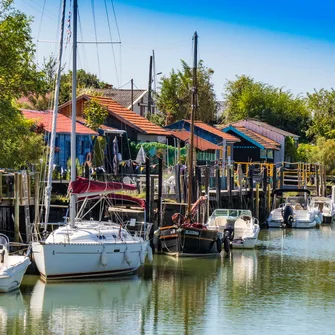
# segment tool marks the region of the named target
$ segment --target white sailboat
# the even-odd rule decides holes
[[[147,255],[151,260],[152,254],[149,242],[140,236],[133,236],[119,224],[97,220],[86,220],[84,216],[79,216],[76,210],[78,193],[71,192],[70,203],[70,216],[66,225],[55,230],[44,240],[40,240],[32,243],[33,256],[42,279],[46,281],[110,276],[115,275],[122,275],[134,273],[144,262]],[[72,89],[72,120],[71,143],[71,183],[76,183],[76,92],[77,28],[77,0],[73,0],[73,66]],[[55,127],[58,104],[59,84],[62,52],[60,48],[58,63],[58,72],[55,99],[55,103],[51,144],[49,168],[53,166],[52,156],[54,149]],[[103,191],[99,188],[92,191],[90,187],[88,192],[80,192],[82,196],[90,197],[100,195],[107,199],[109,193],[114,191],[106,186]],[[46,191],[46,214],[45,221],[47,225],[48,220],[52,179],[49,173],[48,184]],[[64,27],[65,0],[63,0],[62,21],[61,27]],[[63,31],[61,31],[60,44],[61,49],[63,44]]]
[[[30,264],[30,259],[28,255],[9,255],[9,240],[7,236],[3,234],[0,234],[0,293],[5,293],[17,289],[20,285],[22,281],[24,275],[27,269]]]

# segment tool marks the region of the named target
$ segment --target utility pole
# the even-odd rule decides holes
[[[131,109],[133,112],[133,100],[134,102],[133,95],[133,79],[131,79]]]
[[[147,117],[148,119],[151,115],[151,105],[152,103],[151,98],[151,94],[152,76],[152,64],[153,58],[154,57],[150,56],[149,71],[149,75],[148,92],[148,104]]]

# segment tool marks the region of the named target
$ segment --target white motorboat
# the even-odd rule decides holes
[[[311,208],[319,210],[322,213],[323,219],[322,223],[333,223],[333,222],[335,215],[335,204],[333,200],[333,195],[332,198],[322,197],[312,197],[311,202],[310,204]]]
[[[269,228],[313,228],[321,224],[323,216],[319,209],[311,206],[310,190],[306,189],[277,189],[273,191],[273,208],[266,222]],[[278,198],[282,198],[285,193],[290,195],[286,196],[285,202],[280,204],[277,209],[276,206],[278,202]]]
[[[212,229],[222,231],[224,235],[224,250],[229,253],[230,247],[234,248],[245,249],[250,249],[254,248],[257,242],[260,227],[257,219],[253,217],[250,210],[238,209],[215,209],[213,212],[208,221],[207,225],[208,229]]]
[[[28,255],[13,255],[9,254],[9,240],[7,236],[3,234],[0,234],[0,292],[5,293],[17,289],[20,285],[22,281],[24,275],[27,269],[30,264],[30,259]]]

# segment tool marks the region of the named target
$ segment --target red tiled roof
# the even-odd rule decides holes
[[[215,134],[215,135],[220,137],[228,142],[240,142],[240,139],[232,135],[225,133],[218,129],[214,127],[209,125],[202,121],[195,121],[195,126],[204,130],[211,133]],[[186,121],[189,122],[191,121]]]
[[[45,130],[51,133],[52,127],[52,111],[40,111],[21,109],[22,114],[25,118],[30,120],[34,120],[40,124],[43,124]],[[61,114],[57,114],[57,120],[56,133],[71,133],[71,119]],[[76,134],[94,135],[98,135],[98,133],[87,127],[77,122],[76,127]]]
[[[252,139],[260,144],[266,149],[279,150],[280,146],[281,145],[277,142],[263,135],[261,135],[253,131],[242,126],[233,125],[233,127],[237,129],[239,131]]]
[[[163,135],[167,136],[171,134],[161,127],[151,122],[145,118],[130,110],[122,106],[111,98],[99,97],[85,95],[90,99],[97,101],[100,104],[107,107],[110,114],[114,116],[126,124],[135,129],[141,132],[146,134],[159,135]]]
[[[194,136],[194,144],[195,148],[201,150],[201,151],[212,150],[219,150],[222,148],[221,147],[197,136]],[[173,130],[175,131],[171,131],[171,135],[185,142],[185,141],[190,142],[190,132],[186,130]]]

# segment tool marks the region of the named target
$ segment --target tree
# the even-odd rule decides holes
[[[13,98],[18,98],[22,95],[27,95],[32,92],[41,92],[43,89],[43,74],[36,70],[36,66],[33,61],[34,53],[34,46],[32,40],[30,26],[30,20],[25,14],[11,8],[12,1],[8,0],[6,1],[2,0],[0,3],[0,99],[5,99],[9,100]]]
[[[185,61],[181,61],[182,65],[182,70],[172,70],[169,77],[163,77],[160,83],[161,87],[160,92],[155,95],[156,104],[162,115],[157,121],[161,121],[163,116],[166,125],[181,119],[189,119],[191,110],[192,82],[192,68],[187,65]],[[210,81],[214,72],[213,70],[204,66],[203,61],[199,61],[197,70],[198,92],[198,103],[197,114],[194,119],[206,122],[212,122],[216,119],[217,106],[213,83]]]
[[[27,163],[36,163],[43,153],[44,147],[43,136],[31,131],[33,123],[23,118],[22,114],[11,105],[10,101],[0,99],[0,131],[1,135],[0,146],[0,167],[5,168],[19,168],[24,165],[25,167]]]
[[[111,85],[105,82],[99,80],[97,76],[86,71],[82,69],[77,71],[77,94],[80,90],[89,88],[100,89],[110,88]],[[61,83],[59,100],[59,104],[62,104],[70,100],[72,96],[72,71],[67,72],[69,73],[61,75]]]
[[[225,123],[233,122],[245,118],[254,118],[267,123],[271,125],[295,134],[300,135],[304,140],[311,119],[311,115],[304,99],[298,96],[294,96],[290,91],[285,91],[281,88],[277,88],[261,82],[256,82],[248,76],[237,76],[236,81],[228,81],[225,86],[223,96],[225,100],[227,108],[221,121]]]
[[[96,131],[99,127],[100,125],[104,124],[105,121],[108,115],[108,111],[106,107],[103,106],[93,99],[89,100],[84,103],[84,114],[86,121],[86,125],[92,129]]]
[[[311,125],[307,133],[312,139],[316,139],[319,137],[323,137],[329,139],[335,139],[335,90],[331,89],[330,91],[322,89],[311,94],[307,93],[308,100],[307,101],[312,114],[312,120]]]

